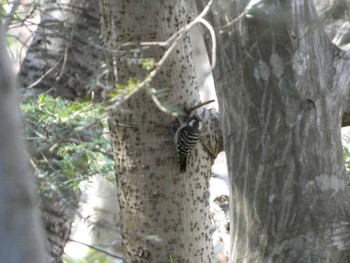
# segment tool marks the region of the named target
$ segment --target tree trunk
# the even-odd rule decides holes
[[[98,98],[102,95],[96,89],[95,79],[97,74],[97,70],[101,61],[101,50],[98,45],[100,29],[99,20],[99,1],[72,0],[56,3],[47,4],[31,45],[21,66],[19,75],[25,88],[29,88],[35,94],[45,92],[55,96],[59,96],[71,99],[84,98],[93,91]],[[49,252],[48,263],[62,262],[62,256],[71,231],[71,226],[79,200],[79,194],[68,186],[63,181],[71,179],[68,175],[63,177],[62,181],[57,183],[57,193],[41,194],[40,206],[47,236],[47,244]],[[39,184],[48,178],[38,178]],[[45,157],[53,159],[53,155],[47,156],[43,153]]]
[[[205,131],[189,159],[187,173],[180,174],[177,155],[174,144],[171,118],[157,108],[145,90],[150,90],[148,85],[147,87],[123,103],[121,107],[111,116],[110,125],[115,155],[117,180],[123,231],[124,261],[130,262],[213,262],[213,252],[211,234],[211,223],[209,215],[209,180],[212,161],[211,155],[204,148],[206,143],[210,144],[209,132],[210,122],[208,110],[198,110],[204,121]],[[123,88],[127,82],[133,80],[134,82],[143,80],[147,75],[140,65],[144,58],[153,58],[157,61],[166,49],[154,46],[143,50],[138,49],[138,42],[143,41],[164,41],[188,22],[189,18],[185,1],[124,1],[101,0],[102,37],[107,49],[111,52],[106,57],[111,61],[117,61],[118,82]],[[195,105],[199,100],[189,38],[185,37],[170,56],[150,85],[156,89],[168,89],[167,103],[187,107]],[[137,45],[134,50],[129,44],[130,50],[116,51],[111,50],[126,43]],[[116,77],[111,67],[111,80]]]
[[[19,262],[38,263],[45,262],[44,240],[41,222],[35,205],[36,201],[33,178],[29,174],[28,164],[25,152],[25,144],[23,140],[22,128],[16,96],[16,86],[13,74],[9,60],[3,32],[1,27],[0,40],[0,78],[1,82],[0,91],[0,117],[1,121],[0,130],[0,197],[0,257],[2,262],[15,263]]]
[[[350,14],[350,0],[336,0],[338,1],[330,0],[316,0],[315,3],[317,12],[322,19],[322,21],[325,25],[325,31],[332,41],[339,47],[345,50],[350,51],[350,20],[349,22]],[[342,120],[342,126],[350,126],[350,103],[348,103],[344,112]]]
[[[100,32],[99,17],[99,5],[98,1],[79,0],[71,0],[69,1],[58,1],[58,3],[49,3],[45,8],[33,40],[20,69],[20,75],[24,88],[28,88],[36,93],[46,92],[52,95],[72,99],[79,97],[83,98],[87,96],[101,97],[102,90],[97,88],[96,83],[96,79],[99,74],[99,70],[101,59],[101,49],[99,45],[99,36]]]
[[[238,22],[228,24],[244,10],[246,1],[219,1],[212,7],[211,20],[214,27],[218,29],[218,62],[214,75],[222,120],[223,135],[230,179],[231,203],[231,262],[350,262],[349,192],[344,164],[340,132],[342,120],[342,114],[348,95],[350,79],[348,55],[330,42],[317,20],[313,3],[307,0],[281,1],[257,1]]]

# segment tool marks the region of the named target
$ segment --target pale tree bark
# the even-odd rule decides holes
[[[22,81],[23,88],[34,95],[44,92],[55,96],[59,96],[71,99],[84,98],[94,92],[94,97],[101,97],[101,90],[96,89],[96,77],[101,61],[99,39],[100,28],[99,23],[99,1],[71,0],[72,1],[61,1],[46,4],[40,23],[21,67],[19,75]],[[58,184],[57,192],[48,194],[41,193],[40,205],[47,237],[47,245],[49,252],[48,262],[54,263],[62,262],[62,256],[71,232],[71,226],[79,201],[79,193],[69,187],[65,187],[64,180],[70,180],[69,176],[62,175],[61,180]],[[46,158],[50,159],[58,157],[48,151],[49,146],[39,153]],[[39,185],[45,179],[38,178]]]
[[[333,45],[321,27],[312,1],[304,0],[282,1],[257,1],[238,22],[230,23],[243,12],[249,1],[215,1],[210,19],[218,34],[217,52],[218,56],[214,76],[222,120],[222,126],[230,180],[231,224],[231,262],[350,262],[349,188],[344,164],[340,132],[343,112],[348,98],[350,78],[349,72],[350,64],[349,55]]]
[[[121,105],[111,117],[110,124],[116,163],[116,174],[123,232],[124,262],[213,262],[212,233],[209,212],[209,181],[211,164],[216,153],[209,150],[221,148],[212,145],[210,130],[212,124],[209,111],[203,109],[197,110],[204,120],[202,139],[193,151],[189,160],[186,173],[180,174],[177,155],[174,144],[171,118],[155,106],[149,95],[143,89]],[[129,80],[142,81],[147,74],[138,63],[144,58],[154,58],[157,62],[166,49],[154,46],[141,50],[137,44],[141,41],[164,41],[190,20],[185,1],[125,1],[101,0],[102,37],[107,51],[112,51],[106,54],[107,62],[116,61],[117,67],[110,70],[112,80],[117,78],[122,88]],[[168,58],[158,74],[147,88],[168,89],[169,94],[163,102],[188,108],[198,103],[199,99],[189,39],[185,37]],[[123,44],[125,49],[117,51]]]
[[[16,86],[15,79],[8,56],[3,32],[1,27],[0,40],[0,78],[1,82],[0,91],[0,117],[1,121],[0,130],[0,178],[1,182],[0,187],[0,257],[2,262],[14,263],[23,262],[36,263],[45,262],[44,238],[42,226],[36,206],[36,198],[34,188],[34,179],[30,176],[23,138],[22,127],[16,95]]]

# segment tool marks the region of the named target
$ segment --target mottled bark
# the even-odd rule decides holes
[[[59,96],[71,99],[75,99],[79,97],[93,96],[97,98],[102,96],[102,90],[96,86],[96,78],[100,73],[99,68],[101,65],[101,49],[99,45],[99,36],[100,32],[99,17],[99,1],[75,0],[69,1],[59,1],[47,4],[43,12],[40,23],[21,67],[19,74],[24,88],[28,88],[36,94],[42,92],[46,92],[54,96]]]
[[[343,111],[349,91],[350,78],[348,71],[350,67],[349,56],[332,44],[318,22],[312,1],[276,1],[257,1],[242,19],[230,26],[222,27],[240,15],[248,1],[215,1],[211,15],[211,21],[218,34],[218,62],[214,74],[222,121],[223,135],[230,179],[231,226],[231,262],[350,262],[349,191],[344,163],[340,133]]]
[[[25,151],[25,144],[23,140],[22,128],[16,95],[16,88],[15,79],[11,68],[11,64],[9,60],[3,32],[1,27],[0,40],[0,117],[1,121],[0,130],[0,223],[0,257],[2,262],[15,263],[19,262],[38,263],[45,263],[44,238],[41,221],[35,204],[36,200],[34,188],[34,179],[29,175],[28,162]]]
[[[124,261],[130,262],[213,262],[212,235],[209,213],[209,185],[210,169],[215,153],[208,154],[209,149],[221,148],[207,145],[203,141],[210,138],[210,122],[209,113],[202,108],[198,112],[205,121],[205,130],[202,135],[202,140],[192,152],[186,173],[180,174],[177,155],[173,141],[173,134],[171,118],[156,107],[147,93],[142,90],[127,101],[111,116],[110,125],[115,155],[117,181],[123,231]],[[108,51],[126,42],[155,41],[164,41],[190,20],[185,1],[119,1],[105,0],[101,2],[102,26],[102,37]],[[193,106],[199,102],[198,91],[191,53],[189,38],[185,37],[178,46],[149,86],[158,89],[168,89],[169,93],[163,102],[186,107]],[[138,48],[137,43],[133,52],[128,45],[127,49],[115,56],[116,52],[107,54],[107,62],[116,61],[118,76],[114,75],[115,70],[111,68],[111,80],[118,78],[118,83],[124,84],[131,80],[142,80],[147,74],[138,64],[144,58],[153,58],[157,61],[166,49],[157,47],[151,47],[141,52],[135,52]]]
[[[324,24],[325,31],[331,40],[339,47],[347,51],[350,51],[350,0],[315,0],[316,9],[321,19],[320,23]],[[346,106],[345,111],[343,115],[342,122],[342,127],[350,126],[350,101]]]
[[[96,90],[96,81],[97,71],[101,61],[100,57],[101,49],[98,45],[100,28],[99,21],[99,1],[73,0],[71,1],[58,1],[58,3],[48,3],[41,18],[41,22],[38,26],[35,36],[23,62],[19,74],[24,88],[29,88],[35,94],[45,92],[55,96],[60,96],[71,99],[84,98],[94,90],[97,97],[101,96],[101,92]],[[42,192],[40,206],[47,237],[47,245],[49,252],[49,257],[47,261],[53,263],[62,262],[62,256],[71,231],[71,225],[79,200],[79,194],[64,183],[70,177],[63,175],[55,182],[59,186],[58,193],[52,193]],[[56,158],[58,156],[43,150],[39,153],[47,158]],[[48,178],[38,178],[39,184]]]
[[[62,263],[62,256],[64,252],[64,248],[69,238],[71,230],[71,225],[74,213],[69,214],[60,205],[56,203],[54,204],[52,199],[41,198],[41,211],[46,232],[47,238],[47,244],[49,252],[49,256],[47,260],[48,263]]]

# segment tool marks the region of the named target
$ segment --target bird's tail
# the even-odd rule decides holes
[[[186,172],[186,158],[182,158],[182,160],[181,158],[179,162],[180,166],[180,172],[182,173]]]

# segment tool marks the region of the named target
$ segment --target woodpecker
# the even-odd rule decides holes
[[[194,114],[183,124],[176,130],[174,140],[177,151],[178,152],[180,168],[181,173],[186,171],[186,166],[187,158],[197,143],[199,139],[200,133],[202,126],[202,120],[198,114]]]

